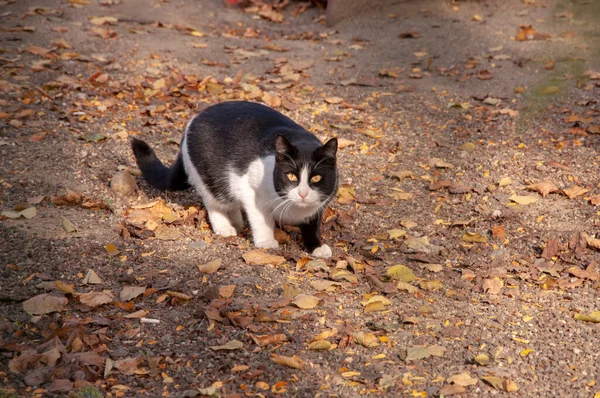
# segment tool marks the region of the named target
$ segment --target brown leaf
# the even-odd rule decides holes
[[[222,296],[220,297],[229,298],[233,295],[236,285],[226,285],[224,286],[220,286],[219,289],[219,294]]]
[[[407,347],[407,352],[406,361],[413,360],[423,359],[432,356],[436,356],[440,357],[444,355],[446,348],[438,345],[430,346],[429,347],[423,346]]]
[[[582,187],[575,185],[573,185],[568,188],[564,189],[563,188],[563,193],[571,199],[573,199],[586,193],[590,191],[590,189]]]
[[[86,284],[99,284],[103,283],[103,282],[99,276],[98,276],[94,270],[90,269],[89,268],[84,278],[81,283],[85,285]]]
[[[113,367],[119,370],[122,374],[127,375],[131,375],[135,374],[139,366],[144,362],[142,357],[130,357],[121,359],[114,362]]]
[[[221,258],[217,258],[205,264],[199,265],[198,266],[199,271],[206,274],[212,274],[216,272],[220,267],[222,263],[222,259]]]
[[[299,357],[295,355],[292,357],[284,356],[276,354],[271,354],[271,360],[276,363],[284,366],[296,369],[301,369],[305,366],[304,365],[303,361]]]
[[[65,297],[59,297],[48,294],[42,294],[33,297],[23,302],[23,309],[28,313],[32,315],[42,315],[54,312],[58,312],[62,311],[67,304],[69,300]]]
[[[253,250],[242,255],[243,259],[245,260],[247,264],[252,265],[260,265],[271,264],[277,266],[281,264],[287,260],[283,256],[272,255],[265,252],[257,249],[258,250]]]
[[[546,180],[548,181],[539,182],[535,184],[531,184],[527,186],[528,189],[533,190],[538,192],[544,197],[550,193],[555,192],[556,192],[560,189],[551,181]]]
[[[302,309],[311,309],[316,307],[320,301],[320,299],[314,296],[310,295],[302,294],[298,294],[292,302],[294,304],[298,307]]]
[[[210,348],[215,351],[224,350],[235,350],[243,348],[243,344],[244,345],[241,341],[237,340],[232,340],[221,346],[211,346]]]
[[[553,257],[557,255],[559,246],[558,248],[559,243],[557,239],[549,239],[542,253],[541,257],[547,260],[551,260],[552,258]]]
[[[168,225],[160,224],[154,231],[155,237],[160,240],[175,240],[179,239],[182,235],[180,231],[176,228],[167,226]]]
[[[274,346],[287,341],[287,336],[284,334],[271,334],[265,335],[260,336],[256,335],[250,335],[256,344],[262,347],[269,345],[274,345]]]
[[[146,287],[144,286],[125,286],[121,291],[119,297],[121,301],[125,302],[133,299],[145,293]]]
[[[464,372],[459,374],[455,375],[452,376],[447,379],[447,382],[462,386],[464,387],[477,384],[477,378],[473,378],[468,372]]]
[[[106,292],[91,292],[87,293],[83,293],[78,296],[80,302],[93,308],[101,305],[109,303],[113,301],[113,296]]]
[[[340,97],[327,97],[326,99],[325,97],[325,102],[329,104],[338,104],[344,101],[344,99]]]
[[[489,279],[484,279],[482,285],[482,289],[486,292],[490,294],[496,295],[499,294],[502,289],[504,285],[503,281],[500,279],[496,277],[497,278]]]
[[[281,106],[281,100],[278,95],[274,92],[272,91],[268,91],[270,92],[264,92],[262,98],[263,102],[264,102],[268,105],[273,108],[277,108]]]
[[[352,333],[352,336],[357,343],[367,348],[370,348],[375,347],[379,345],[379,339],[375,335],[371,333],[367,333],[360,331]]]

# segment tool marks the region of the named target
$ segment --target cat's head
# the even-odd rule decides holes
[[[295,205],[301,207],[320,207],[335,194],[337,186],[336,154],[338,146],[337,139],[333,137],[323,145],[316,148],[308,148],[291,144],[283,135],[277,135],[276,140],[276,148],[274,176],[274,188],[282,198],[289,200]]]

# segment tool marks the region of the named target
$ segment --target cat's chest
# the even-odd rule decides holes
[[[275,165],[274,155],[266,157],[257,159],[250,163],[245,173],[240,175],[232,171],[229,178],[230,190],[234,195],[238,201],[242,203],[246,212],[255,212],[266,219],[271,219],[279,224],[299,224],[311,218],[317,211],[319,207],[313,206],[301,207],[286,198],[285,191],[282,195],[276,191],[273,180],[273,173]]]

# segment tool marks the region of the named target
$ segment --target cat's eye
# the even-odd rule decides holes
[[[314,183],[317,183],[321,181],[322,177],[321,175],[316,174],[311,177],[310,181]]]
[[[297,181],[298,178],[296,174],[292,173],[287,173],[286,176],[288,179],[288,180],[293,181]]]

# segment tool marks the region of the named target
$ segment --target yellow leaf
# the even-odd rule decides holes
[[[478,233],[468,232],[468,231],[462,236],[462,240],[466,242],[473,243],[485,243],[487,242],[487,238],[485,236]]]
[[[596,316],[580,314],[575,314],[574,317],[574,319],[587,322],[600,323],[600,316]]]
[[[484,354],[478,354],[474,359],[474,361],[483,366],[489,365],[491,362],[491,361],[488,355]]]
[[[398,280],[407,283],[412,281],[416,278],[412,270],[406,266],[401,264],[399,264],[388,268],[386,271],[386,275],[390,278],[394,280]]]
[[[514,202],[518,204],[524,205],[528,205],[536,202],[537,198],[533,196],[524,196],[512,195],[509,199]]]
[[[119,252],[119,251],[114,244],[107,244],[105,247],[105,248],[107,252],[110,256],[114,256],[120,253]]]
[[[195,30],[190,32],[191,35],[197,37],[203,37],[206,35],[203,33]]]
[[[522,351],[521,350],[520,355],[521,357],[525,357],[530,354],[530,353],[534,351],[531,349],[526,349]]]
[[[386,357],[386,354],[378,354],[371,357],[373,359],[382,359]]]
[[[501,178],[498,183],[499,187],[503,187],[512,184],[512,181],[510,177],[503,177],[505,178]]]
[[[331,349],[332,345],[329,341],[325,340],[317,340],[310,343],[309,343],[307,348],[310,350],[327,350]]]
[[[406,231],[399,229],[392,229],[387,231],[388,234],[390,239],[397,239],[406,236]]]
[[[445,287],[444,286],[440,280],[433,280],[429,281],[421,281],[419,284],[420,288],[427,291],[434,291],[441,290]]]

